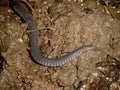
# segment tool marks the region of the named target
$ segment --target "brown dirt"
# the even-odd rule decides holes
[[[81,46],[86,45],[92,44],[96,47],[96,51],[90,51],[83,54],[71,62],[65,65],[58,67],[53,68],[44,66],[37,64],[30,58],[29,53],[29,38],[26,32],[27,24],[23,23],[17,15],[12,12],[8,5],[8,0],[2,0],[0,3],[0,46],[0,54],[4,59],[0,57],[0,65],[2,66],[0,72],[0,90],[120,90],[120,4],[119,0],[86,0],[82,2],[79,0],[35,0],[25,0],[32,6],[32,10],[29,6],[30,13],[33,14],[34,19],[37,23],[41,33],[39,40],[40,46],[40,50],[44,56],[51,58],[61,57],[75,49]]]

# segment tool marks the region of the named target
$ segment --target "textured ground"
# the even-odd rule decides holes
[[[33,15],[34,19],[37,23],[41,33],[39,40],[40,46],[40,50],[44,56],[51,58],[61,57],[75,49],[81,46],[86,45],[94,45],[97,49],[94,51],[90,51],[83,54],[71,62],[60,67],[50,68],[52,67],[47,67],[37,64],[30,58],[29,53],[29,38],[26,32],[27,24],[21,22],[18,16],[14,14],[8,5],[8,0],[2,0],[0,3],[0,90],[120,90],[120,1],[118,0],[58,0],[26,0],[33,8],[29,7],[29,12]],[[22,4],[27,5],[26,4],[22,2]]]

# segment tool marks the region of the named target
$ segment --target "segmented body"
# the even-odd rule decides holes
[[[28,26],[28,28],[27,28],[30,32],[30,30],[36,30],[32,32],[32,31],[29,33],[30,43],[30,53],[35,62],[38,62],[36,63],[41,64],[47,66],[54,66],[52,67],[56,66],[60,66],[65,64],[71,61],[85,52],[91,50],[92,50],[95,48],[91,45],[86,45],[79,48],[64,56],[60,58],[53,59],[47,58],[43,56],[42,55],[39,50],[38,39],[39,35],[39,31],[37,27],[37,25],[33,19],[30,13],[25,10],[20,4],[20,1],[18,0],[10,0],[10,6],[12,9],[22,20],[23,21],[27,23],[29,23]]]

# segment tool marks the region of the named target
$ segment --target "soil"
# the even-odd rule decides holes
[[[96,49],[87,52],[83,54],[71,62],[59,67],[51,67],[43,66],[38,64],[33,61],[29,54],[29,39],[27,29],[27,23],[23,23],[19,17],[10,9],[8,0],[2,0],[0,3],[0,90],[120,90],[120,1],[118,0],[31,0],[21,1],[21,4],[32,14],[34,19],[38,25],[40,33],[39,41],[40,47],[40,52],[46,57],[52,58],[56,58],[61,57],[74,50],[84,45],[92,45],[96,47]]]

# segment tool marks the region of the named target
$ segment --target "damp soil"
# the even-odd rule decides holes
[[[80,56],[72,61],[62,66],[58,67],[49,67],[40,65],[36,63],[32,59],[29,54],[29,39],[27,29],[27,24],[22,22],[18,16],[10,9],[9,5],[8,0],[2,0],[0,3],[0,90],[120,90],[120,1],[118,0],[30,0],[22,1],[21,3],[32,15],[38,26],[40,32],[39,43],[40,47],[40,51],[44,57],[55,58],[61,57],[74,50],[84,45],[94,45],[96,48],[96,50],[92,50],[85,53]]]

